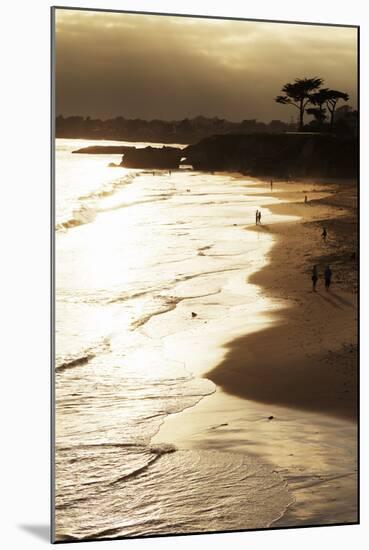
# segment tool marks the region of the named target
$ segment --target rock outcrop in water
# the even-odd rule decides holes
[[[285,177],[290,175],[304,177],[313,176],[354,177],[357,173],[357,141],[352,138],[342,138],[327,134],[287,133],[283,134],[217,135],[204,139],[197,144],[191,145],[182,151],[186,164],[191,164],[195,170],[220,171],[237,171],[252,175],[267,175]]]
[[[182,157],[183,156],[182,149],[171,147],[154,148],[149,146],[145,148],[138,148],[132,147],[125,151],[121,164],[121,166],[128,168],[162,169],[174,169],[178,168]]]
[[[112,167],[120,166],[128,168],[165,169],[174,169],[178,168],[182,157],[182,149],[173,147],[165,147],[159,148],[149,146],[145,148],[139,148],[128,146],[90,146],[73,151],[73,153],[88,154],[124,154],[120,165],[113,163],[108,164]]]

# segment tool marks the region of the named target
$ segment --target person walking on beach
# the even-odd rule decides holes
[[[325,284],[326,291],[328,291],[331,283],[332,276],[332,272],[329,265],[328,265],[325,270],[324,272]]]
[[[312,273],[312,277],[311,277],[313,285],[313,291],[316,292],[316,286],[318,279],[318,274],[317,267],[315,264],[313,267]]]
[[[270,188],[272,192],[273,190],[273,180],[271,179],[270,184]]]
[[[256,214],[256,226],[258,224],[259,218],[259,212],[257,209]]]
[[[307,204],[308,200],[308,198],[306,194],[305,196],[304,203]]]
[[[325,227],[324,226],[321,236],[324,242],[326,242],[327,236],[327,231]]]
[[[261,211],[259,211],[258,214],[258,223],[261,224]]]

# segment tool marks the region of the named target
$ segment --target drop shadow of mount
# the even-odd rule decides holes
[[[47,542],[50,543],[50,526],[45,524],[22,524],[24,525],[19,525],[19,528],[26,532],[30,533],[39,539]]]

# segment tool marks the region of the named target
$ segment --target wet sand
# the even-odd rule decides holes
[[[356,186],[351,182],[305,182],[291,183],[275,182],[272,194],[282,202],[266,208],[261,203],[262,225],[244,227],[260,233],[269,232],[275,240],[264,267],[250,278],[278,308],[269,314],[269,324],[232,341],[225,347],[222,360],[209,372],[194,372],[212,380],[218,387],[217,392],[181,414],[169,416],[154,440],[174,442],[179,448],[203,448],[252,454],[267,463],[271,463],[287,482],[295,502],[274,526],[350,523],[357,521],[356,468],[356,413],[357,409],[356,382],[357,303],[356,236]],[[332,267],[333,276],[331,289],[327,292],[324,287],[323,272],[328,262]],[[320,276],[315,294],[311,287],[311,268],[317,263]],[[274,214],[292,216],[290,221],[274,223]],[[324,226],[329,231],[326,244],[320,237]],[[269,183],[265,182],[266,196],[270,196]],[[304,195],[310,200],[304,204]]]

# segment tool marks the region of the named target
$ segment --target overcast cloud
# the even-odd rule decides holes
[[[203,19],[65,10],[58,9],[56,14],[56,114],[109,118],[117,116],[147,119],[181,119],[200,115],[238,120],[254,118],[264,121],[275,119],[290,120],[291,115],[297,116],[294,108],[276,104],[273,100],[283,85],[297,77],[323,77],[325,86],[347,92],[350,96],[350,104],[356,108],[357,48],[357,29],[350,28]]]

